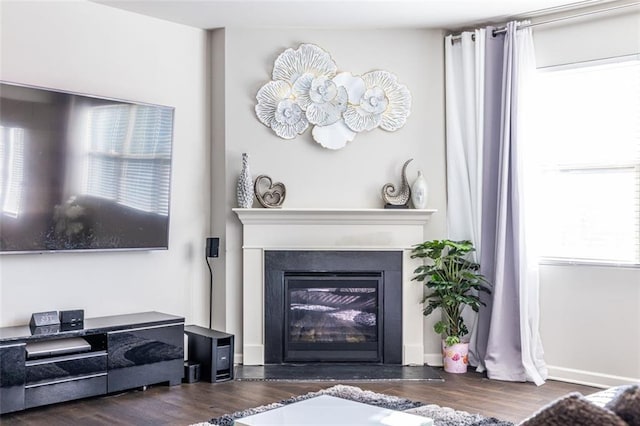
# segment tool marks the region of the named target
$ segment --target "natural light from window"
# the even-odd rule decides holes
[[[538,200],[533,218],[539,241],[539,252],[542,257],[580,262],[594,262],[624,264],[640,264],[640,60],[635,57],[615,61],[581,64],[540,70],[536,78],[536,100],[531,122],[534,157],[525,161],[535,163]]]

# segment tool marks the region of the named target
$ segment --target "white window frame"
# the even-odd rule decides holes
[[[636,246],[635,261],[629,262],[618,260],[587,259],[574,257],[558,257],[541,255],[539,258],[539,264],[546,265],[573,265],[606,267],[629,268],[640,269],[640,247]],[[613,163],[591,164],[557,164],[553,170],[560,171],[584,171],[600,169],[604,171],[608,170],[623,169],[633,169],[636,177],[636,191],[640,191],[640,156],[634,161]],[[615,63],[622,63],[628,61],[640,61],[640,54],[621,56],[589,61],[538,68],[538,72],[550,72],[561,71],[569,69],[577,69],[583,67],[592,67]],[[640,242],[640,206],[637,205],[635,230],[636,236],[636,241]]]

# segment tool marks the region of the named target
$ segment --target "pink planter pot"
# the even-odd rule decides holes
[[[451,373],[466,373],[468,364],[468,343],[459,343],[448,347],[443,340],[442,342],[442,348],[444,368],[445,371]]]

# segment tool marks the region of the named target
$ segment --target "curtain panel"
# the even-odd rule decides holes
[[[527,103],[527,78],[535,69],[533,42],[530,29],[517,29],[519,23],[509,22],[504,33],[495,35],[493,27],[463,33],[460,42],[455,42],[450,35],[445,40],[447,164],[448,214],[449,237],[453,239],[470,239],[475,245],[482,272],[493,285],[492,295],[480,294],[486,305],[477,316],[467,315],[466,320],[473,324],[470,340],[470,361],[493,379],[516,381],[532,381],[540,386],[547,376],[538,329],[538,282],[537,259],[528,249],[525,207],[526,165],[523,161],[526,145],[522,127],[522,115]]]

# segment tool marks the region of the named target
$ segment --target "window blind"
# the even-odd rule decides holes
[[[90,149],[88,155],[88,165],[87,194],[114,200],[123,205],[143,211],[168,216],[169,206],[168,191],[170,182],[171,133],[172,129],[171,112],[141,105],[116,105],[91,108],[90,117]]]

